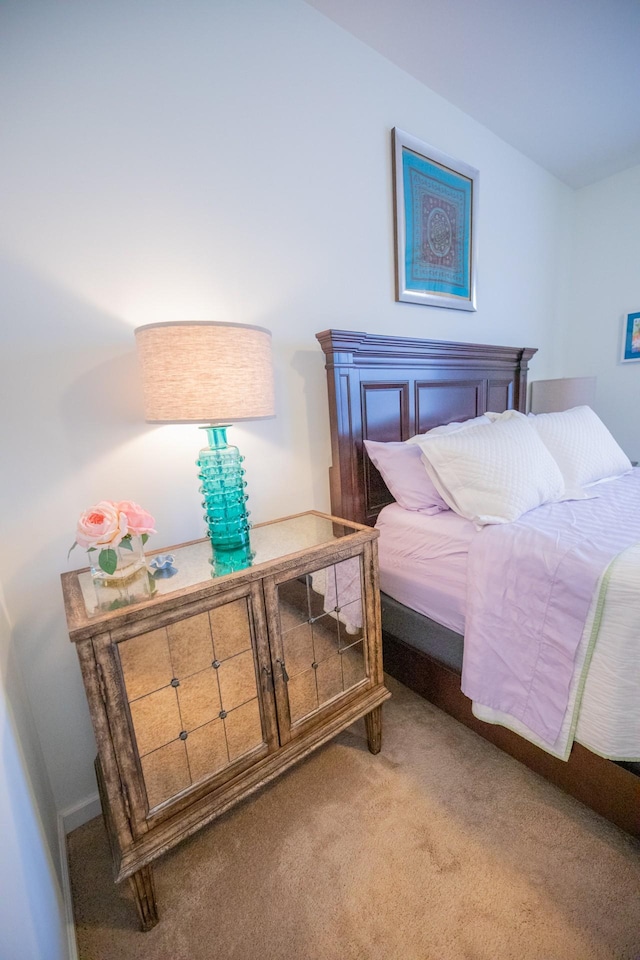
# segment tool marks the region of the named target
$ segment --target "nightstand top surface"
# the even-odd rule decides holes
[[[173,595],[197,593],[198,586],[205,588],[214,583],[240,578],[264,575],[266,564],[273,564],[306,553],[312,554],[345,538],[360,535],[366,539],[377,537],[377,530],[314,511],[255,525],[251,530],[250,539],[252,558],[247,565],[231,573],[217,574],[213,564],[213,551],[208,538],[146,553],[149,570],[149,580],[154,595],[140,602],[120,602],[111,587],[97,587],[88,568],[63,574],[62,579],[68,622],[71,634],[88,632],[83,627],[95,626],[98,621],[145,608]],[[162,558],[170,553],[174,557],[168,575],[163,570],[153,571],[149,566],[156,557]],[[109,593],[116,599],[109,606]]]

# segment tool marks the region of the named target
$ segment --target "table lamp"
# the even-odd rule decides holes
[[[217,322],[169,322],[148,324],[135,329],[135,335],[143,386],[145,418],[150,423],[198,423],[207,432],[209,445],[200,450],[197,463],[209,536],[213,547],[216,574],[248,566],[251,558],[245,474],[238,448],[228,444],[226,432],[231,422],[270,418],[275,415],[270,331],[254,325]]]
[[[535,381],[531,382],[531,412],[535,414],[542,413],[563,411],[578,406],[585,405],[593,407],[595,401],[596,385],[596,377],[578,377],[574,378],[561,378]]]

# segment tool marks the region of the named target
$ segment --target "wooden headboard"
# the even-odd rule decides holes
[[[480,415],[488,410],[500,412],[511,407],[525,412],[528,363],[536,349],[459,343],[375,335],[354,331],[328,330],[316,335],[326,356],[332,454],[330,473],[331,503],[333,515],[373,525],[380,510],[393,499],[380,475],[367,456],[362,440],[401,441],[439,425]]]

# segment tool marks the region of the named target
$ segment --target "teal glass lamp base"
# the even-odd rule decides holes
[[[246,545],[230,549],[217,547],[213,547],[212,556],[210,561],[212,568],[212,576],[217,577],[250,567],[254,556],[250,543]]]
[[[221,557],[228,551],[250,550],[250,526],[246,504],[248,497],[245,491],[246,483],[244,479],[243,459],[237,447],[228,444],[226,434],[228,425],[203,427],[208,433],[209,446],[202,449],[196,462],[198,468],[208,533],[215,554],[219,553]]]

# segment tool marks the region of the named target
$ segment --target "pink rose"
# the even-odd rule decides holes
[[[100,502],[83,513],[79,518],[76,535],[76,543],[85,548],[101,546],[116,546],[128,531],[127,515],[120,511],[115,503],[106,500]]]
[[[155,520],[151,515],[137,504],[131,501],[122,501],[117,504],[117,508],[121,514],[125,515],[129,533],[133,535],[148,535],[156,533],[154,526]]]

